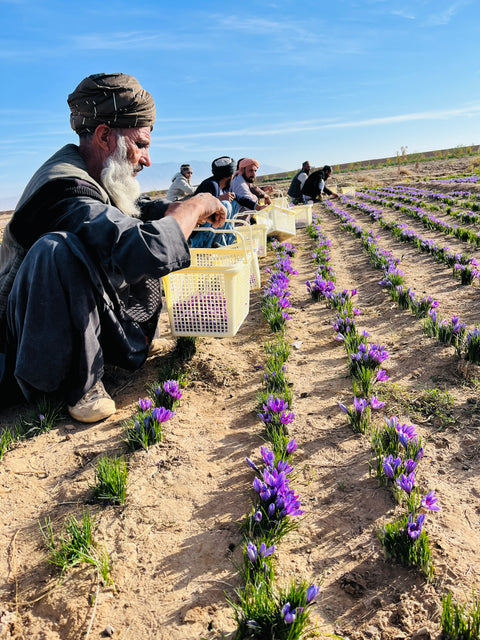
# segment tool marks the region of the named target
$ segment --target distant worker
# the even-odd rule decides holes
[[[194,194],[195,189],[191,184],[191,177],[193,173],[191,165],[187,164],[181,164],[180,171],[175,174],[172,179],[172,183],[166,195],[166,200],[173,202],[182,200]]]
[[[231,189],[235,194],[237,200],[240,206],[240,211],[251,210],[258,211],[264,209],[267,205],[271,204],[271,199],[264,191],[254,185],[254,182],[259,165],[257,160],[250,158],[243,158],[238,162],[237,169],[232,180]],[[258,199],[263,199],[265,204],[261,205]]]
[[[309,175],[311,170],[311,166],[309,161],[304,161],[301,169],[293,178],[287,193],[290,197],[291,201],[295,204],[303,203],[302,188],[306,180]]]
[[[233,223],[228,221],[232,219],[239,209],[239,205],[234,193],[230,189],[231,180],[235,170],[235,163],[232,157],[227,156],[223,156],[214,160],[211,165],[212,171],[212,175],[204,180],[196,189],[195,194],[204,193],[210,193],[223,203],[227,211],[227,221],[220,229],[231,229]],[[190,239],[191,248],[206,248],[216,246],[224,246],[230,244],[235,241],[235,234],[230,233],[218,234],[208,231],[194,231]],[[211,223],[207,223],[201,226],[211,227]]]
[[[324,193],[334,198],[338,198],[338,194],[334,193],[326,187],[325,183],[332,173],[332,167],[326,164],[324,167],[315,171],[308,176],[302,188],[302,193],[304,202],[308,202],[311,201],[316,202],[321,200]]]

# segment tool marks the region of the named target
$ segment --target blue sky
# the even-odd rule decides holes
[[[411,153],[480,142],[480,49],[478,45],[480,14],[479,0],[366,0],[296,1],[216,2],[110,1],[73,3],[62,0],[0,0],[3,33],[0,42],[1,85],[0,120],[0,204],[17,199],[34,170],[57,148],[77,138],[69,126],[66,97],[85,76],[100,72],[122,72],[134,75],[156,100],[157,119],[152,138],[151,156],[154,163],[175,162],[209,161],[223,154],[255,157],[262,164],[292,171],[307,159],[316,166],[394,155],[405,145]]]

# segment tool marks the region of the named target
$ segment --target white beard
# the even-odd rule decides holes
[[[105,165],[101,173],[101,178],[102,184],[116,206],[125,214],[132,217],[140,217],[140,209],[137,205],[136,202],[140,194],[140,186],[136,178],[132,175],[135,168],[127,159],[127,148],[124,137],[119,135],[117,138],[117,147],[111,156],[106,160]]]

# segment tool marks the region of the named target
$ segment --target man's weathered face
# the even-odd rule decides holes
[[[253,165],[244,168],[242,172],[242,174],[247,183],[253,183],[255,179],[257,171],[257,167]]]
[[[149,153],[151,134],[150,127],[141,127],[121,130],[125,141],[127,150],[127,159],[131,164],[133,168],[133,174],[134,178],[145,166],[147,167],[151,165]]]
[[[307,173],[309,173],[311,170],[311,165],[308,163],[306,163],[303,167],[304,171]]]

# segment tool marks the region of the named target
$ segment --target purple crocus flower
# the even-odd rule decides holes
[[[306,603],[308,604],[314,600],[320,591],[320,586],[317,587],[317,586],[313,584],[309,587],[308,587],[306,595]]]
[[[409,459],[406,463],[404,472],[407,476],[411,473],[414,472],[417,466],[417,461],[416,463],[413,459]]]
[[[282,609],[281,612],[282,617],[283,617],[286,624],[290,624],[294,622],[296,618],[296,609],[291,609],[291,606],[289,602],[287,602]]]
[[[428,510],[435,511],[441,510],[437,503],[437,499],[434,489],[421,499],[420,506]]]
[[[259,470],[255,463],[249,458],[247,456],[245,459],[246,462],[254,471],[259,472]]]
[[[247,544],[247,554],[251,562],[254,563],[256,562],[258,556],[257,551],[256,545],[251,542]]]
[[[164,391],[174,399],[179,400],[182,396],[182,392],[180,389],[178,381],[174,380],[168,380],[164,382],[163,387]]]
[[[140,408],[142,412],[148,411],[153,405],[153,401],[149,398],[147,398],[143,399],[139,398],[138,403]]]
[[[276,505],[274,504],[276,503],[272,503],[268,506],[267,513],[270,519],[271,518],[272,518],[275,512]]]
[[[297,448],[297,445],[294,438],[287,444],[286,450],[288,454],[290,454],[294,452]]]
[[[261,521],[263,516],[262,515],[261,511],[256,511],[254,514],[254,519],[256,522],[260,522]]]
[[[290,423],[294,420],[295,416],[295,414],[291,412],[286,413],[288,412],[283,411],[280,416],[280,423],[285,425]]]
[[[398,469],[401,464],[401,459],[402,458],[398,457],[394,459],[392,454],[391,454],[383,460],[382,464],[382,468],[384,472],[387,477],[393,480]]]
[[[264,462],[268,467],[273,467],[274,461],[274,452],[269,450],[265,447],[261,447],[260,451]]]
[[[172,411],[163,407],[159,407],[152,410],[152,417],[156,422],[161,423],[165,422],[170,419],[175,415],[175,411]]]
[[[370,404],[371,408],[375,410],[380,409],[385,406],[385,402],[379,400],[377,396],[372,396],[370,399]]]
[[[410,514],[407,525],[407,533],[412,540],[416,540],[420,536],[425,518],[425,514],[420,514],[415,522]]]
[[[347,414],[349,414],[349,410],[344,404],[340,403],[338,403],[341,410],[345,412]]]
[[[396,479],[398,486],[407,493],[410,494],[414,487],[415,481],[415,475],[413,471],[407,476],[402,473],[400,477]]]
[[[283,399],[276,397],[270,396],[267,401],[267,403],[263,405],[264,411],[269,411],[273,413],[280,413],[288,409],[288,402]]]
[[[379,369],[376,377],[377,381],[382,382],[387,381],[389,378],[389,376],[387,375],[385,370],[381,369]]]
[[[267,557],[272,554],[273,554],[275,550],[275,546],[273,545],[267,548],[265,544],[266,543],[261,543],[260,548],[259,546],[258,552],[259,556],[263,558]]]
[[[363,411],[367,408],[368,404],[367,400],[362,398],[358,399],[355,396],[353,401],[355,410],[359,413],[363,413]]]

